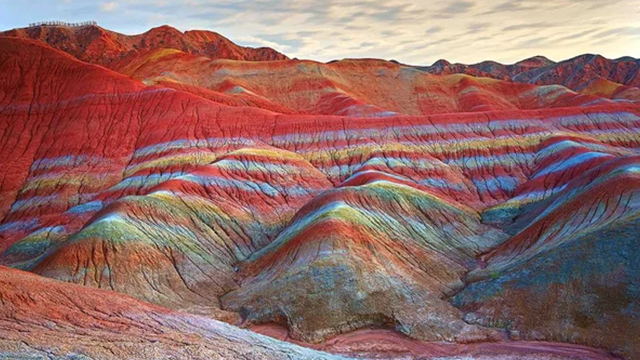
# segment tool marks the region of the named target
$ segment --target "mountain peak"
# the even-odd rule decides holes
[[[451,66],[451,63],[445,59],[440,59],[435,62],[434,62],[432,66],[442,68]]]
[[[538,55],[516,62],[515,65],[535,65],[540,67],[555,64],[555,62],[542,55]]]
[[[289,59],[284,55],[273,49],[264,47],[258,48],[239,46],[223,36],[215,32],[203,30],[195,30],[184,32],[168,25],[164,25],[153,28],[144,33],[136,35],[127,35],[108,30],[96,25],[78,27],[60,26],[43,26],[10,30],[0,34],[5,36],[36,39],[60,50],[64,51],[81,60],[109,67],[113,63],[126,57],[133,52],[143,51],[163,48],[174,49],[199,56],[206,56],[213,59],[224,59],[257,61],[280,60]]]

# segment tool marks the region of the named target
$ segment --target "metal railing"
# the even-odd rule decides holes
[[[97,25],[97,21],[87,21],[75,23],[71,23],[60,21],[43,21],[41,22],[29,23],[29,27],[48,26],[55,26],[74,27],[93,26]]]

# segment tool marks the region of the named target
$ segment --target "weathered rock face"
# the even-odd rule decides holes
[[[635,359],[640,352],[637,340],[640,335],[638,320],[640,316],[638,276],[640,270],[636,261],[639,247],[638,233],[638,220],[635,216],[630,219],[609,224],[597,230],[578,235],[564,244],[521,265],[511,267],[502,274],[494,275],[492,279],[472,283],[454,298],[454,303],[468,313],[464,319],[470,323],[509,328],[512,339],[547,340],[587,344],[612,349],[614,353],[628,359]]]
[[[287,328],[290,340],[322,343],[350,332],[371,327],[398,331],[416,340],[462,343],[517,339],[571,342],[615,351],[630,359],[637,357],[638,269],[633,260],[639,246],[636,233],[640,107],[635,101],[614,101],[602,94],[581,95],[558,85],[543,87],[456,75],[431,75],[406,66],[374,60],[348,60],[325,64],[303,61],[256,62],[213,60],[190,48],[150,44],[147,51],[105,52],[112,70],[87,63],[35,40],[0,36],[0,264],[85,286],[89,299],[111,296],[92,288],[111,290],[133,297],[118,297],[114,310],[149,302],[171,314],[178,309],[250,327],[276,323]],[[69,286],[9,273],[21,282],[43,285],[43,301],[48,290]],[[49,331],[40,344],[45,344],[58,331],[70,340],[84,333],[72,325]],[[13,351],[37,351],[20,346],[19,330],[11,330]],[[547,65],[540,59],[518,65],[525,70]],[[443,352],[432,356],[477,356],[476,352]],[[497,346],[495,358],[521,353]],[[159,352],[187,356],[169,344]],[[167,44],[180,36],[167,30]],[[11,299],[19,309],[26,295]],[[111,336],[99,332],[88,343]],[[572,350],[545,354],[559,358]],[[193,332],[184,325],[176,333]]]
[[[475,324],[507,326],[515,338],[538,339],[595,344],[609,348],[631,359],[640,352],[637,340],[640,336],[640,301],[640,268],[635,260],[639,254],[638,220],[640,179],[637,155],[620,158],[603,157],[581,176],[568,183],[565,189],[527,210],[528,224],[508,241],[482,258],[487,264],[486,268],[472,272],[468,278],[471,284],[455,297],[454,303],[469,312],[466,319]]]
[[[461,288],[460,277],[475,265],[474,257],[504,240],[504,233],[480,224],[477,213],[445,202],[432,195],[403,184],[370,179],[371,183],[326,192],[300,210],[292,222],[271,245],[249,259],[242,288],[223,297],[225,307],[239,312],[247,317],[247,322],[282,322],[288,325],[293,336],[311,342],[320,342],[329,336],[368,326],[389,327],[426,341],[475,341],[499,338],[499,334],[468,326],[462,321],[459,312],[442,299]]]
[[[291,359],[338,360],[346,358],[302,347],[244,330],[207,318],[169,310],[113,292],[65,283],[0,266],[0,356],[4,359],[121,359],[125,358],[146,359],[170,358],[175,359]],[[386,331],[361,331],[334,340],[319,347],[326,351],[376,358],[382,353],[389,358],[419,358],[441,359],[462,356],[466,359],[498,359],[537,360],[542,359],[565,360],[614,360],[602,351],[569,345],[518,342],[459,345],[440,343],[426,344]]]
[[[0,309],[0,357],[4,359],[156,359],[161,358],[186,359],[344,359],[341,357],[327,354],[279,341],[203,317],[170,311],[154,305],[143,303],[121,294],[64,283],[0,266],[0,298],[2,302]]]

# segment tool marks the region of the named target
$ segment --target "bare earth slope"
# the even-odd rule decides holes
[[[173,311],[143,302],[112,292],[64,283],[0,266],[0,298],[2,302],[0,309],[0,359],[122,359],[126,358],[145,359],[169,358],[174,359],[315,359],[346,359],[273,339],[206,318]],[[577,346],[542,343],[484,344],[464,346],[454,346],[446,344],[423,344],[390,333],[366,331],[339,338],[321,347],[329,351],[378,358],[380,350],[392,358],[417,356],[443,360],[463,356],[467,359],[503,358],[507,356],[514,360],[613,360],[603,352]]]
[[[0,36],[0,260],[0,264],[86,287],[88,308],[108,290],[132,296],[114,296],[114,309],[140,306],[173,315],[178,310],[250,328],[282,328],[289,341],[315,343],[315,347],[350,354],[340,338],[360,351],[376,338],[416,357],[527,358],[521,349],[530,347],[550,359],[594,358],[609,358],[608,350],[631,360],[638,356],[638,268],[633,260],[639,244],[634,229],[637,209],[640,132],[640,106],[633,101],[618,101],[595,94],[580,94],[558,85],[536,86],[461,75],[442,76],[379,60],[349,60],[325,64],[295,60],[265,61],[214,60],[173,47],[111,54],[110,69],[85,62],[38,40]],[[67,293],[71,287],[3,268],[13,287],[10,304],[28,316],[29,288],[20,289],[21,281],[43,289],[39,302],[49,302],[47,286]],[[46,330],[49,337],[32,336],[44,346],[56,332],[70,340],[91,331],[69,323]],[[10,329],[12,351],[41,353],[20,344],[21,331]],[[110,336],[126,336],[133,326],[124,325],[121,335],[100,332],[86,342],[107,343]],[[168,342],[156,351],[187,356]],[[563,342],[605,349],[601,351],[537,341]],[[279,356],[282,345],[278,342],[265,356]],[[196,332],[181,324],[176,337]],[[50,315],[38,312],[31,314],[38,324]],[[90,355],[95,358],[119,357],[106,351]],[[5,314],[8,328],[19,323]]]
[[[124,295],[60,282],[17,270],[0,267],[0,298],[2,302],[0,309],[0,359],[156,359],[160,358],[189,359],[340,359],[342,358],[279,341],[206,318],[171,311],[154,305],[143,303]]]

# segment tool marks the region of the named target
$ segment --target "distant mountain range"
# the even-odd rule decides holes
[[[472,65],[452,64],[444,60],[439,60],[431,66],[417,68],[435,74],[452,74],[457,73],[475,76],[488,77],[502,80],[540,85],[562,85],[576,91],[614,98],[628,98],[637,99],[637,89],[640,85],[640,60],[629,57],[612,60],[607,59],[599,55],[586,54],[556,63],[542,56],[538,56],[521,61],[511,65],[505,65],[491,61],[487,61]]]

